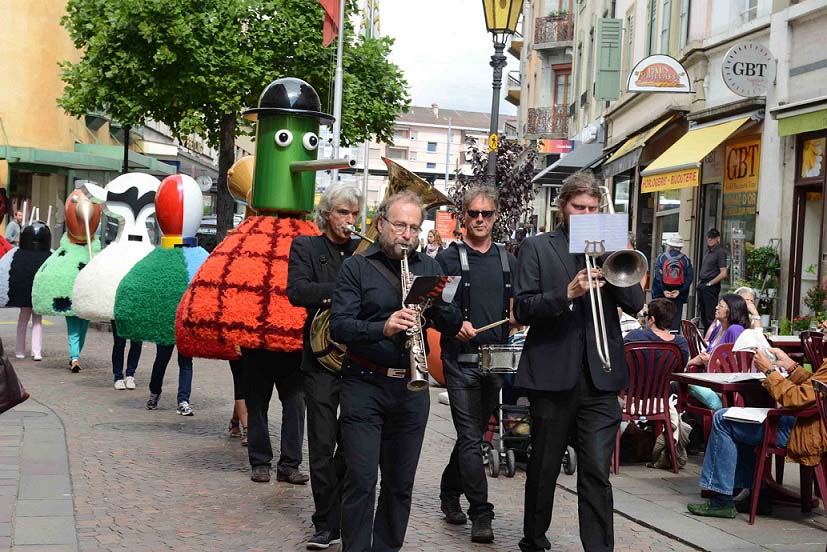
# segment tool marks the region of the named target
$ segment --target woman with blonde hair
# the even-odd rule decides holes
[[[429,257],[435,258],[439,252],[444,248],[443,242],[441,236],[437,230],[433,229],[428,232],[428,242],[425,248],[425,252]]]

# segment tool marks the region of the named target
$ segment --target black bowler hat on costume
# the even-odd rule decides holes
[[[260,96],[258,107],[244,111],[243,115],[247,120],[256,121],[259,115],[266,116],[272,114],[280,114],[314,118],[326,123],[332,123],[335,119],[330,115],[321,112],[321,104],[318,94],[310,84],[298,78],[282,78],[274,81],[267,86]]]
[[[47,252],[51,250],[51,233],[49,227],[42,221],[36,220],[31,224],[26,226],[21,230],[20,239],[20,250]]]

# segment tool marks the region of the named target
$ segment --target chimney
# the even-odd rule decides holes
[[[437,103],[432,103],[431,106],[433,111],[434,117],[438,119],[439,117],[439,107]]]

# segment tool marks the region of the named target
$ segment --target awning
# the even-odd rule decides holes
[[[666,125],[674,120],[675,116],[667,118],[650,128],[627,139],[607,161],[603,166],[603,175],[605,179],[635,167],[638,163],[644,147],[650,138],[651,138]]]
[[[36,167],[51,168],[67,170],[80,170],[120,172],[121,163],[108,157],[88,153],[41,149],[28,147],[6,146],[0,146],[0,159],[4,159],[13,164],[22,164]]]
[[[167,176],[175,173],[175,167],[171,165],[132,150],[128,150],[129,169],[135,169],[146,172],[158,176]],[[92,154],[116,160],[118,164],[118,172],[122,168],[123,158],[123,146],[113,145],[91,144],[75,144],[75,148],[76,152]]]
[[[699,176],[702,159],[730,136],[736,132],[745,124],[750,121],[751,117],[743,117],[723,123],[707,126],[689,131],[646,168],[642,173],[641,193],[693,187],[699,185]]]
[[[813,112],[778,119],[778,132],[779,136],[785,136],[798,134],[827,128],[827,109]]]
[[[603,147],[598,143],[595,142],[586,144],[581,143],[576,145],[572,152],[565,155],[544,169],[533,178],[533,183],[542,183],[541,180],[546,180],[551,176],[558,175],[563,177],[556,179],[561,181],[566,177],[584,168],[588,168],[603,157]],[[547,184],[554,184],[552,181]]]

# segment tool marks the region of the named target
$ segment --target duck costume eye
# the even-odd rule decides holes
[[[276,145],[283,148],[287,147],[291,145],[293,141],[293,135],[291,131],[286,129],[282,129],[275,133],[275,141]]]
[[[306,150],[311,151],[316,150],[318,146],[319,142],[318,138],[316,134],[312,132],[306,132],[303,137],[303,145]]]

